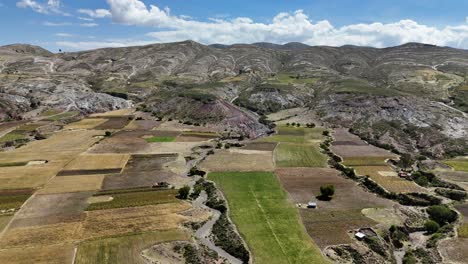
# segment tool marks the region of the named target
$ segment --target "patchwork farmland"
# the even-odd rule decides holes
[[[157,263],[286,263],[318,263],[341,262],[344,255],[363,254],[372,263],[391,262],[391,257],[380,254],[355,236],[358,230],[367,230],[373,239],[386,233],[393,226],[411,225],[422,213],[368,191],[356,181],[345,177],[341,172],[330,167],[330,157],[324,145],[332,134],[331,151],[342,158],[341,164],[354,170],[357,175],[366,176],[391,193],[427,193],[426,189],[398,176],[386,160],[399,159],[397,155],[371,145],[342,129],[329,130],[319,126],[293,126],[284,117],[288,112],[279,114],[280,121],[275,134],[254,140],[230,138],[229,133],[218,128],[189,125],[174,121],[156,119],[149,113],[126,109],[79,118],[73,115],[75,122],[47,121],[62,124],[63,128],[49,132],[44,140],[33,140],[21,147],[0,153],[0,263]],[[29,123],[5,128],[14,131],[29,131],[46,123]],[[323,199],[321,187],[332,184],[335,192],[330,199]],[[454,248],[462,248],[463,237],[450,242]],[[460,169],[460,158],[448,161],[454,169]],[[67,114],[50,112],[45,118]],[[445,252],[453,255],[453,259],[460,259],[452,252]]]
[[[186,229],[186,225],[204,223],[211,215],[209,211],[177,198],[179,188],[190,183],[191,179],[186,175],[192,165],[184,158],[191,155],[203,157],[214,143],[210,142],[219,136],[216,132],[194,130],[194,126],[178,126],[176,130],[171,130],[169,126],[161,130],[152,130],[165,122],[156,121],[149,116],[131,109],[125,109],[107,113],[95,114],[65,125],[62,130],[51,131],[44,140],[35,140],[17,149],[0,153],[0,211],[0,263],[71,263],[73,259],[77,263],[147,263],[149,257],[142,258],[141,252],[150,250],[154,244],[184,241],[190,245],[198,242],[192,240],[193,230]],[[57,116],[72,116],[65,113],[49,111],[42,116],[51,122],[62,123],[61,118],[50,119]],[[44,124],[40,122],[21,126],[22,131],[34,129]],[[201,152],[191,153],[199,146],[210,146]],[[173,140],[148,140],[168,137]],[[15,129],[14,125],[4,129]]]

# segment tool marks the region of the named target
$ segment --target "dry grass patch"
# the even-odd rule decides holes
[[[72,263],[74,251],[74,245],[70,244],[60,244],[62,245],[42,246],[33,247],[25,248],[16,248],[12,249],[0,250],[0,263],[17,264],[55,264]]]
[[[150,120],[134,120],[128,124],[124,129],[129,130],[151,130],[158,126],[161,122],[160,121]]]
[[[357,175],[364,176],[368,176],[374,181],[385,189],[390,192],[400,193],[419,192],[426,192],[424,188],[420,187],[416,184],[414,182],[403,179],[397,176],[383,176],[387,173],[394,172],[389,166],[355,166],[353,167],[355,170]]]
[[[387,166],[387,165],[386,161],[387,157],[347,157],[343,159],[343,164],[347,166]]]
[[[83,230],[82,224],[78,222],[79,223],[64,223],[34,227],[20,228],[15,228],[7,230],[0,242],[0,248],[22,248],[32,246],[41,246],[75,242],[82,238]]]
[[[141,253],[144,250],[150,248],[156,244],[164,242],[175,241],[185,241],[190,239],[190,237],[187,233],[180,230],[165,230],[163,231],[156,231],[140,234],[132,234],[121,236],[83,242],[79,245],[75,263],[78,264],[104,263],[123,264],[133,263],[144,264],[148,262],[142,258]]]
[[[220,171],[218,172],[227,171],[238,171],[242,172],[251,171],[274,171],[273,156],[271,152],[263,151],[249,151],[241,152],[241,150],[222,150],[218,151],[213,155],[208,156],[206,160],[201,164],[201,168],[208,171],[213,172]]]
[[[130,208],[125,208],[91,211],[86,213],[87,215],[84,224],[84,237],[88,239],[93,238],[115,236],[115,235],[149,231],[174,229],[178,228],[181,223],[185,222],[187,218],[177,213],[187,210],[192,207],[189,203],[181,202],[176,203],[153,205]]]
[[[165,154],[178,153],[183,156],[190,155],[192,149],[198,146],[204,145],[208,144],[205,142],[158,142],[154,143],[149,143],[149,144],[148,148],[144,150],[137,153],[138,154]]]
[[[65,166],[63,170],[86,170],[109,169],[113,169],[126,167],[125,166],[127,162],[131,155],[125,154],[84,154],[78,156]]]
[[[90,176],[79,176],[59,177],[55,177],[44,186],[44,188],[38,191],[38,194],[44,194],[63,193],[74,192],[91,191],[100,190],[103,181],[105,176],[103,175],[94,175]]]
[[[35,188],[39,187],[43,185],[50,179],[56,175],[66,162],[50,162],[43,165],[34,166],[12,167],[5,167],[0,170],[0,189],[14,189],[31,188]]]

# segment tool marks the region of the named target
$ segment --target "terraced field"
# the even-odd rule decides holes
[[[221,172],[219,173],[210,173],[208,178],[216,183],[226,196],[230,207],[230,215],[247,243],[254,256],[256,263],[326,263],[320,251],[303,230],[296,208],[287,200],[287,195],[282,189],[274,174],[267,172]]]
[[[394,170],[386,163],[387,159],[398,159],[398,156],[388,151],[368,144],[356,136],[343,129],[336,129],[333,135],[334,139],[331,149],[334,153],[343,159],[343,164],[352,168],[355,169],[356,174],[360,176],[368,176],[375,182],[388,191],[397,193],[420,192],[425,192],[425,190],[413,182],[400,178]]]

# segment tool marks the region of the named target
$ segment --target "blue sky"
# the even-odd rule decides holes
[[[248,43],[264,41],[278,43],[297,41],[313,45],[323,45],[338,46],[349,44],[382,47],[397,45],[412,41],[462,48],[468,48],[468,0],[399,0],[389,1],[367,0],[363,1],[341,0],[254,0],[221,1],[208,0],[0,0],[0,32],[1,36],[0,45],[15,43],[29,43],[42,46],[52,51],[63,50],[83,50],[104,47],[115,47],[177,41],[191,39],[205,44],[218,43],[230,44],[235,43]]]

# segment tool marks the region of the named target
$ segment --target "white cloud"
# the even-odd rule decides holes
[[[54,22],[46,21],[42,23],[42,25],[47,26],[53,27],[68,26],[73,26],[90,27],[95,27],[100,25],[96,23],[80,23],[62,22]]]
[[[419,42],[463,48],[468,48],[468,25],[448,26],[441,28],[423,25],[411,20],[402,20],[392,23],[385,23],[353,24],[335,28],[328,20],[318,21],[313,21],[301,10],[290,13],[280,13],[273,18],[271,23],[262,23],[256,22],[249,18],[241,17],[228,20],[220,18],[211,20],[207,22],[187,19],[183,16],[172,15],[168,8],[162,9],[154,5],[146,6],[141,0],[107,0],[113,22],[128,25],[141,25],[156,28],[155,32],[148,33],[147,36],[153,37],[156,42],[169,42],[190,39],[207,44],[212,43],[222,43],[227,44],[238,43],[267,42],[282,43],[297,41],[312,45],[327,45],[338,46],[348,44],[382,47],[397,45],[408,42]]]
[[[78,17],[79,20],[88,21],[94,21],[94,19],[90,18],[82,17]]]
[[[73,34],[65,33],[56,33],[55,36],[62,37],[73,37],[74,35]]]
[[[71,15],[61,10],[62,5],[60,0],[49,0],[46,2],[41,2],[34,0],[21,0],[16,3],[17,8],[30,8],[34,11],[38,13],[45,14],[58,14],[66,16],[70,16]]]
[[[53,27],[58,26],[69,26],[73,25],[72,23],[68,22],[52,22],[46,21],[42,23],[45,26],[49,26]]]
[[[83,23],[79,24],[80,26],[85,27],[95,27],[99,25],[100,24],[94,23]]]
[[[77,11],[82,14],[85,14],[93,18],[101,18],[110,17],[111,15],[110,11],[106,9],[98,9],[94,10],[88,9],[78,9]]]

